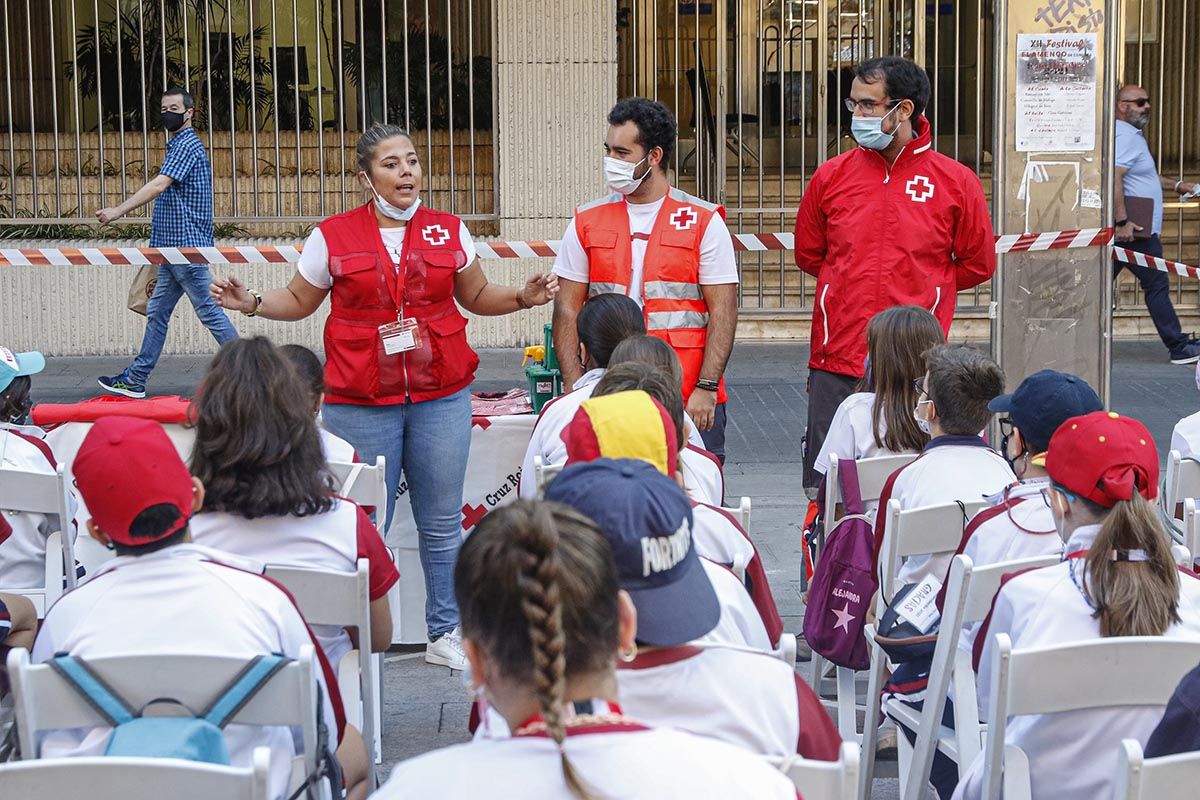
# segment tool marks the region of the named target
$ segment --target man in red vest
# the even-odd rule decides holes
[[[609,113],[604,162],[605,181],[614,194],[579,207],[565,232],[553,270],[560,280],[554,307],[554,341],[565,383],[570,386],[583,374],[574,319],[589,297],[610,292],[625,294],[639,303],[645,313],[647,333],[668,342],[679,357],[684,375],[682,390],[687,412],[700,431],[708,449],[724,461],[725,404],[727,397],[722,376],[732,348],[737,320],[737,269],[731,238],[724,221],[724,209],[671,187],[666,170],[676,141],[677,127],[674,114],[659,102],[635,97],[619,101]]]
[[[859,146],[819,165],[802,197],[795,229],[795,261],[799,268],[816,279],[811,341],[808,422],[804,460],[804,486],[814,498],[821,476],[813,468],[837,408],[854,391],[865,370],[867,322],[878,312],[895,305],[915,305],[931,311],[948,334],[954,316],[956,292],[987,282],[996,269],[994,233],[979,177],[958,161],[934,151],[930,124],[923,114],[931,89],[926,72],[910,60],[885,56],[858,65],[846,105],[853,113],[851,131]]]

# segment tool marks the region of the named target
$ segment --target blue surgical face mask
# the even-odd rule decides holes
[[[894,132],[890,133],[882,131],[882,122],[900,106],[898,104],[881,117],[873,117],[853,116],[851,126],[851,133],[859,145],[865,148],[879,151],[885,149],[891,145],[894,139]]]
[[[414,216],[420,204],[420,198],[415,198],[413,203],[406,209],[400,208],[390,203],[380,195],[374,188],[373,183],[368,176],[363,173],[372,189],[376,206],[383,215],[395,221],[402,222],[406,222]]]

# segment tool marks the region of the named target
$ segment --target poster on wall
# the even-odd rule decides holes
[[[1070,33],[1038,34],[1020,33],[1017,37],[1016,148],[1017,152],[1091,152],[1096,146],[1097,52],[1097,33]]]

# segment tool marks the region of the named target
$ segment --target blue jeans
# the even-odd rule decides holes
[[[1183,348],[1190,342],[1190,337],[1184,334],[1171,299],[1171,282],[1168,274],[1152,268],[1113,260],[1114,279],[1122,269],[1127,269],[1138,279],[1143,291],[1145,304],[1160,337],[1172,357],[1183,354]],[[1136,239],[1130,242],[1117,242],[1120,246],[1154,257],[1163,257],[1163,249],[1160,237],[1156,234],[1148,239]]]
[[[172,313],[185,292],[188,296],[200,321],[207,327],[219,344],[238,338],[238,334],[225,314],[210,295],[211,276],[208,265],[202,264],[158,265],[155,289],[147,305],[147,325],[139,354],[125,373],[130,383],[144,385],[161,355]]]
[[[390,525],[403,470],[418,531],[419,555],[425,578],[427,628],[431,642],[459,625],[459,614],[454,593],[454,569],[462,538],[462,499],[471,439],[471,397],[469,387],[441,399],[382,406],[368,406],[340,403],[325,403],[321,416],[328,430],[351,443],[362,462],[373,463],[379,454],[386,458],[387,521]]]

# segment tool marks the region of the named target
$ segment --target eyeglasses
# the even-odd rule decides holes
[[[922,377],[913,380],[913,385],[915,389],[919,396],[926,396],[927,394],[924,384],[924,378]]]
[[[853,112],[859,110],[868,115],[873,115],[876,109],[891,108],[899,104],[902,101],[881,100],[883,101],[867,100],[859,100],[857,101],[852,98],[846,98],[844,104],[848,111]]]
[[[1016,427],[1010,417],[1002,417],[997,420],[1002,434],[1004,436],[1011,436]]]
[[[1147,97],[1133,99],[1123,100],[1119,102],[1133,104],[1140,108],[1144,107],[1150,104],[1151,100]]]

